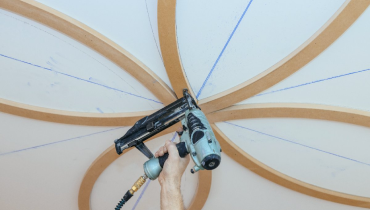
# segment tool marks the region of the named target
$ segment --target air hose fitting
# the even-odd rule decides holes
[[[125,203],[133,196],[136,191],[138,191],[145,182],[148,177],[145,174],[139,178],[135,183],[130,190],[128,190],[121,200],[117,205],[115,209],[116,210],[120,210]]]

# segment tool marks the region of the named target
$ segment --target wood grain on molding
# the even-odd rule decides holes
[[[212,171],[206,170],[200,170],[198,173],[198,184],[197,189],[192,200],[190,205],[187,210],[198,210],[202,209],[208,198],[210,192],[212,181]]]
[[[179,55],[177,42],[176,27],[176,0],[158,0],[158,18],[158,29],[160,44],[161,51],[166,70],[172,86],[178,98],[180,98],[183,96],[182,91],[186,87],[195,100],[197,100],[191,88],[187,79],[186,74],[182,67],[181,59]]]
[[[92,113],[78,112],[59,110],[52,109],[29,105],[3,99],[0,98],[0,111],[6,113],[38,120],[60,123],[79,125],[100,126],[132,126],[135,122],[144,117],[153,113],[155,111],[128,112],[130,113]]]
[[[225,108],[242,101],[263,91],[269,88],[288,77],[292,74],[300,69],[311,61],[326,49],[346,31],[351,26],[370,4],[370,0],[347,0],[327,22],[310,38],[293,52],[273,66],[256,76],[250,79],[245,82],[225,91],[210,97],[198,101],[200,106],[206,113],[207,113]]]
[[[316,119],[334,121],[353,124],[363,126],[370,127],[370,112],[341,107],[312,104],[284,103],[275,103],[265,104],[249,104],[233,106],[219,111],[208,114],[208,118],[210,122],[216,122],[254,118],[275,118],[279,117],[290,118],[295,118]],[[283,174],[265,165],[254,158],[240,148],[224,135],[219,128],[213,124],[212,127],[215,133],[216,137],[219,141],[224,152],[240,164],[261,176],[280,185],[288,188],[311,196],[330,201],[359,207],[370,208],[370,198],[351,195],[330,190],[311,185]]]
[[[219,122],[223,121],[253,118],[274,118],[278,117],[297,118],[316,119],[334,121],[348,123],[363,126],[370,127],[370,112],[347,108],[334,106],[313,104],[287,103],[264,103],[262,104],[253,104],[237,105],[215,112],[208,114],[207,117],[210,122]]]
[[[116,153],[114,145],[112,145],[105,151],[100,155],[97,158],[91,165],[86,172],[80,186],[78,198],[78,204],[79,210],[91,210],[90,203],[90,196],[93,189],[93,187],[96,181],[105,169],[120,156]],[[131,148],[126,150],[121,154],[122,157],[126,153],[132,149],[133,148]]]

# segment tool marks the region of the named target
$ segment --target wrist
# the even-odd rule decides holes
[[[162,182],[161,185],[161,209],[164,210],[184,210],[184,205],[182,200],[181,189],[181,180],[170,180],[166,179],[168,180]]]
[[[166,189],[169,190],[179,190],[181,186],[181,178],[170,177],[172,178],[167,178],[163,180],[161,181],[163,182],[160,182],[161,187]]]

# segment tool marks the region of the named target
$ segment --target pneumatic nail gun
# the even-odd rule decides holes
[[[180,134],[180,143],[176,144],[180,157],[185,157],[189,153],[195,165],[191,170],[191,174],[203,169],[212,170],[218,167],[221,161],[221,149],[219,143],[215,137],[211,127],[205,116],[187,90],[183,89],[183,97],[156,112],[137,121],[132,128],[128,130],[124,136],[114,141],[115,143],[116,152],[120,154],[127,148],[135,147],[150,159],[144,163],[144,175],[140,177],[133,187],[129,190],[118,204],[115,210],[119,210],[145,182],[147,178],[153,180],[157,178],[162,170],[164,164],[168,157],[168,153],[161,157],[155,158],[151,151],[145,146],[144,141],[166,129],[180,121],[182,122],[183,130]]]

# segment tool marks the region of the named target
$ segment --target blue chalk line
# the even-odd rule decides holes
[[[248,4],[239,20],[233,30],[227,41],[218,57],[209,73],[206,78],[196,96],[197,100],[198,99],[201,93],[210,77],[216,66],[224,52],[230,41],[239,25],[243,18],[250,6],[253,0],[251,0]]]
[[[299,143],[289,140],[279,137],[265,133],[252,129],[235,124],[228,122],[223,122],[227,124],[228,124],[244,129],[251,131],[267,136],[277,139],[281,140],[298,145],[308,148],[318,151],[328,154],[338,157],[348,160],[358,163],[363,164],[369,166],[370,166],[370,164],[356,160],[346,157],[336,154],[326,151],[309,146]]]
[[[370,70],[370,69],[365,69],[363,70],[357,71],[348,73],[335,76],[323,79],[313,81],[297,85],[284,88],[273,91],[268,92],[259,94],[254,96],[260,96],[274,93],[287,90],[292,89],[299,87],[300,87],[317,83],[325,81],[342,77],[359,73],[365,72]]]
[[[0,153],[0,156],[16,153],[23,151],[30,150],[30,149],[34,149],[42,147],[59,143],[73,140],[78,139],[79,139],[90,136],[94,135],[111,131],[123,128],[124,127],[119,127],[115,128],[98,132],[93,133],[81,136],[71,138],[58,141],[44,144],[39,145],[22,149],[18,150],[10,151],[11,152]]]
[[[81,78],[68,74],[50,69],[39,65],[34,64],[21,60],[11,57],[1,54],[0,55],[0,56],[14,60],[20,62],[33,66],[46,70],[50,71],[66,76],[80,80],[86,82],[97,85],[113,90],[127,94],[133,96],[147,100],[151,101],[156,103],[163,104],[162,102],[151,99],[138,95],[128,92],[115,88],[111,87],[101,84],[88,80]]]

